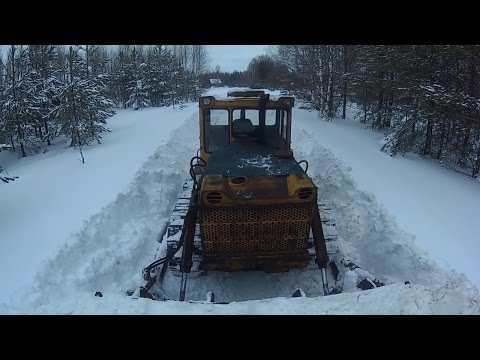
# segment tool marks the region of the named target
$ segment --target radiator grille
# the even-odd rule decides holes
[[[252,207],[230,208],[225,207],[221,208],[208,208],[203,210],[203,223],[240,223],[251,222],[274,221],[285,221],[294,220],[307,221],[311,218],[312,207],[310,203],[308,206],[281,206],[269,207],[265,206],[259,207]]]
[[[235,208],[206,208],[202,210],[201,230],[204,250],[208,256],[229,255],[247,255],[296,253],[300,250],[306,250],[307,246],[312,212],[312,204],[305,205],[294,205],[249,207]]]

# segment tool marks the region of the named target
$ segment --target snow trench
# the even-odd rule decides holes
[[[187,300],[204,300],[207,291],[215,291],[217,301],[235,301],[231,304],[221,306],[171,302],[155,302],[145,299],[131,300],[124,292],[143,284],[141,271],[166,244],[160,242],[175,201],[188,174],[189,161],[198,148],[198,131],[192,131],[198,118],[194,115],[173,133],[167,142],[159,147],[141,168],[127,190],[119,194],[114,201],[84,223],[83,227],[54,258],[50,259],[37,275],[35,285],[25,302],[0,308],[0,312],[41,313],[227,313],[315,313],[480,313],[478,294],[462,275],[437,267],[415,247],[412,236],[402,231],[385,209],[378,204],[373,196],[358,189],[347,168],[328,150],[317,144],[314,137],[301,127],[293,135],[293,150],[297,160],[307,159],[309,163],[308,173],[319,188],[320,196],[332,210],[340,237],[338,241],[341,251],[360,266],[387,283],[387,287],[354,294],[344,294],[324,297],[319,270],[294,270],[286,273],[270,274],[259,272],[225,273],[209,272],[207,276],[189,277],[187,284]],[[177,299],[181,280],[167,271],[162,290],[169,299]],[[302,288],[309,298],[287,299],[297,287]],[[94,297],[96,291],[102,292],[104,298]],[[403,285],[408,280],[412,285]]]

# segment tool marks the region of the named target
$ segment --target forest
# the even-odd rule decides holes
[[[319,119],[331,120],[345,117],[348,103],[356,105],[358,120],[374,130],[384,132],[386,137],[382,150],[392,155],[411,152],[440,161],[450,167],[477,178],[480,171],[480,110],[479,95],[480,45],[288,45],[272,46],[267,54],[255,57],[244,71],[221,72],[219,67],[212,71],[206,45],[97,46],[11,45],[2,47],[6,54],[0,54],[0,151],[12,151],[23,157],[46,150],[56,137],[63,136],[82,153],[82,146],[101,141],[102,133],[107,132],[106,119],[114,114],[116,108],[138,109],[151,106],[179,106],[184,102],[195,101],[212,78],[221,79],[223,85],[283,90],[310,104],[319,114]],[[0,179],[6,182],[14,179],[3,170],[0,163]]]

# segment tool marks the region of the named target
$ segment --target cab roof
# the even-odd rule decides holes
[[[200,107],[211,108],[226,106],[226,107],[235,106],[243,106],[254,107],[258,106],[261,98],[266,95],[264,90],[233,90],[228,92],[228,97],[202,96],[199,99]],[[266,104],[267,108],[271,107],[276,108],[278,107],[283,108],[290,108],[294,106],[294,98],[286,96],[276,96],[274,97],[269,94],[269,98]]]
[[[228,91],[227,96],[232,97],[258,97],[258,98],[264,95],[265,95],[265,91],[261,90],[231,90],[233,91]]]

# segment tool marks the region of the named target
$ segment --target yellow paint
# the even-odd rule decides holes
[[[232,182],[233,177],[218,175],[205,175],[199,192],[200,202],[200,217],[204,256],[211,270],[233,271],[244,270],[285,271],[292,268],[300,268],[308,265],[309,257],[307,247],[310,226],[317,197],[317,188],[309,176],[301,174],[283,176],[245,176],[245,181],[238,183]],[[259,97],[234,97],[230,99],[217,99],[211,97],[199,97],[200,155],[207,163],[209,155],[205,150],[205,128],[204,109],[224,109],[228,111],[228,118],[230,142],[234,141],[231,130],[233,118],[233,109],[259,109]],[[287,112],[286,134],[287,150],[283,149],[284,155],[290,154],[292,110],[295,100],[291,97],[281,97],[277,100],[268,100],[265,109],[281,109]],[[306,199],[299,198],[299,192],[303,189],[311,190],[311,196]],[[208,249],[220,249],[221,251],[211,254]],[[209,100],[209,105],[202,104],[205,98]],[[209,195],[215,203],[208,202]]]
[[[206,175],[203,180],[200,195],[202,205],[209,206],[217,206],[268,205],[312,202],[315,197],[316,191],[316,187],[308,176],[288,175],[284,177],[270,176],[253,176],[247,177],[244,183],[237,185],[232,183],[230,177],[218,175]],[[222,201],[218,204],[209,204],[205,199],[210,192],[218,192],[222,194]],[[305,199],[299,199],[298,194],[299,190],[307,188],[312,189],[312,197]]]

